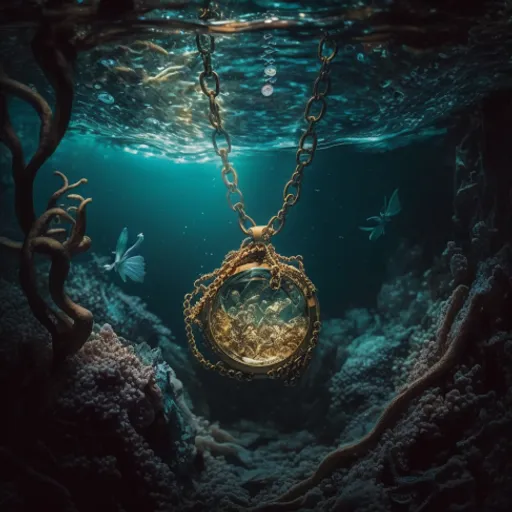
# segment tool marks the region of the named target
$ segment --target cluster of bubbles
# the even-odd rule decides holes
[[[261,57],[264,64],[264,78],[265,82],[261,89],[261,94],[266,97],[273,95],[274,90],[273,84],[275,84],[277,80],[277,70],[274,55],[278,50],[272,33],[268,32],[263,34],[263,53]],[[265,13],[265,19],[268,23],[273,20],[273,16],[269,13]]]

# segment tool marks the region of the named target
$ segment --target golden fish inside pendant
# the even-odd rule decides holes
[[[194,309],[195,323],[201,327],[207,345],[220,361],[212,367],[235,378],[250,378],[259,377],[282,378],[289,382],[294,382],[306,368],[318,339],[320,326],[318,303],[313,286],[303,271],[301,258],[285,258],[278,255],[270,244],[258,244],[253,242],[237,251],[229,254],[210,285],[202,288],[203,297],[198,300]]]

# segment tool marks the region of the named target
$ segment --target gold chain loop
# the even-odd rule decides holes
[[[222,126],[218,126],[212,133],[212,141],[214,149],[217,155],[221,156],[221,150],[218,145],[217,139],[218,135],[222,135],[224,137],[224,141],[226,146],[224,150],[228,155],[232,150],[230,137],[226,130]]]
[[[336,42],[328,34],[324,34],[319,43],[317,53],[322,66],[314,82],[312,95],[307,102],[304,113],[304,118],[309,125],[300,138],[296,155],[296,166],[291,178],[284,186],[282,207],[267,223],[265,231],[267,241],[284,227],[288,210],[297,203],[300,197],[304,168],[312,163],[318,144],[318,136],[315,130],[315,126],[325,115],[327,108],[326,98],[331,88],[330,71],[330,64],[338,52]],[[227,190],[227,200],[230,208],[238,214],[238,224],[245,235],[251,236],[251,228],[256,226],[255,221],[245,212],[245,204],[243,195],[238,186],[238,176],[233,166],[229,161],[228,156],[232,149],[231,139],[223,124],[217,99],[221,90],[219,75],[212,69],[212,55],[215,51],[215,41],[213,36],[206,34],[197,34],[196,39],[197,48],[202,58],[204,69],[199,76],[199,81],[202,92],[209,100],[209,111],[208,118],[213,129],[212,136],[212,143],[216,154],[220,156],[223,164],[222,173],[222,178]],[[206,7],[201,10],[200,19],[207,20],[218,17],[218,11]],[[214,90],[208,87],[206,78],[213,78]],[[331,50],[329,54],[324,55],[328,46]],[[222,147],[218,147],[221,139],[223,139]]]
[[[202,92],[206,95],[214,98],[218,96],[220,92],[220,80],[218,75],[215,71],[211,70],[209,74],[205,71],[201,72],[199,78],[200,85]],[[213,77],[215,82],[215,89],[213,90],[208,88],[206,80],[207,77]]]
[[[325,113],[327,107],[327,103],[325,97],[320,95],[317,97],[313,96],[308,100],[304,114],[304,117],[307,122],[313,122],[315,123],[321,120]],[[311,114],[310,109],[316,103],[320,103],[320,110],[316,116]]]

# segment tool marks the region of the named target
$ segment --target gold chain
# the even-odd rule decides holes
[[[201,89],[209,101],[209,120],[213,129],[212,136],[213,148],[222,161],[222,177],[227,189],[227,199],[231,209],[238,214],[239,225],[244,234],[251,236],[252,244],[249,239],[244,240],[239,250],[227,254],[220,268],[197,279],[192,292],[186,295],[183,303],[187,339],[192,352],[202,366],[238,380],[253,380],[252,374],[228,368],[223,361],[212,363],[198,350],[193,332],[194,324],[201,325],[200,314],[207,302],[212,300],[222,285],[235,269],[248,260],[252,260],[256,257],[270,265],[272,288],[279,288],[281,281],[281,269],[285,266],[288,273],[294,274],[306,291],[306,295],[309,299],[315,292],[314,284],[305,276],[301,256],[285,257],[278,255],[272,245],[267,243],[272,236],[280,232],[284,226],[288,209],[299,201],[304,169],[311,164],[317,147],[318,138],[315,129],[316,123],[322,119],[326,111],[326,97],[330,89],[330,64],[337,52],[336,43],[327,35],[323,36],[318,47],[318,57],[321,62],[321,68],[313,86],[313,93],[306,105],[304,117],[309,126],[300,138],[296,155],[296,166],[291,178],[284,187],[282,208],[269,221],[266,226],[257,226],[254,220],[246,213],[243,195],[238,186],[238,175],[228,158],[232,148],[230,136],[223,126],[220,108],[217,99],[220,93],[220,79],[212,67],[212,55],[215,50],[215,41],[212,35],[198,34],[196,38],[197,47],[203,61],[204,69],[200,74],[199,81]],[[278,368],[267,372],[267,377],[283,379],[287,384],[294,384],[310,361],[319,337],[320,323],[317,319],[312,326],[311,336],[306,349]],[[206,20],[220,17],[218,7],[206,0],[199,19]],[[331,54],[324,55],[326,45],[331,45]],[[207,81],[214,85],[210,89]],[[201,297],[193,303],[196,296]]]
[[[317,53],[321,64],[320,72],[313,85],[313,92],[305,107],[304,118],[308,125],[306,130],[300,138],[296,155],[296,167],[290,179],[286,184],[283,191],[283,203],[278,213],[270,219],[264,229],[264,236],[267,241],[274,235],[280,232],[284,226],[288,210],[297,203],[300,197],[304,169],[311,164],[317,147],[318,139],[315,127],[325,114],[327,106],[326,97],[330,90],[330,64],[337,52],[337,46],[334,40],[326,34],[320,40]],[[238,176],[236,170],[229,161],[229,155],[232,149],[230,136],[224,127],[221,116],[220,107],[217,101],[220,91],[220,82],[219,75],[212,69],[212,55],[215,50],[215,41],[213,35],[203,34],[197,34],[196,39],[197,47],[203,61],[204,68],[199,77],[199,81],[202,92],[209,100],[209,120],[213,129],[212,136],[213,148],[222,161],[222,178],[227,190],[227,200],[230,208],[238,214],[239,225],[244,234],[248,236],[252,235],[251,229],[256,227],[256,222],[246,213],[244,198],[238,184]],[[208,11],[205,7],[201,12],[200,18],[205,20],[217,17],[218,13]],[[324,55],[325,49],[328,44],[331,48],[331,54]],[[213,88],[209,88],[207,79],[213,80]],[[223,146],[219,147],[220,139],[223,139]]]

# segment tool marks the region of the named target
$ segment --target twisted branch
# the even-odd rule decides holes
[[[68,178],[62,173],[58,171],[54,171],[54,175],[59,176],[63,180],[63,184],[61,188],[56,191],[51,197],[47,205],[47,210],[54,208],[57,204],[57,202],[60,198],[62,196],[70,190],[78,187],[83,184],[87,184],[87,179],[83,178],[73,184],[69,184]]]
[[[330,476],[335,471],[344,467],[365,454],[376,446],[384,432],[394,426],[413,400],[422,394],[425,390],[441,381],[460,359],[470,338],[474,320],[482,308],[485,297],[489,295],[490,289],[480,289],[472,295],[467,306],[463,308],[468,291],[467,286],[460,285],[454,291],[442,325],[438,333],[438,344],[442,347],[448,347],[437,363],[432,366],[426,374],[416,380],[396,396],[385,409],[371,431],[358,441],[338,448],[326,456],[319,465],[313,475],[303,480],[292,487],[275,501],[253,508],[254,512],[269,512],[275,510],[295,510],[304,504],[305,498],[305,493]],[[452,325],[458,313],[462,307],[462,317],[448,344],[447,341]]]
[[[73,97],[72,65],[76,56],[68,37],[70,33],[64,27],[54,28],[47,26],[38,31],[32,42],[32,50],[37,61],[56,93],[56,107],[53,113],[46,101],[39,94],[28,87],[0,74],[0,138],[12,153],[12,170],[15,189],[15,208],[18,221],[26,239],[21,243],[0,236],[0,244],[20,252],[20,283],[33,314],[51,335],[55,366],[80,349],[90,335],[93,325],[92,313],[71,300],[64,291],[64,285],[68,275],[72,257],[87,250],[91,244],[90,238],[86,236],[86,206],[92,201],[77,194],[68,194],[67,198],[78,202],[78,206],[69,208],[75,213],[75,219],[64,209],[56,206],[58,201],[64,194],[87,182],[86,178],[70,184],[66,176],[57,170],[54,174],[62,178],[63,184],[49,199],[45,212],[36,219],[33,200],[33,187],[37,172],[57,148],[67,129],[70,120]],[[34,108],[40,119],[41,124],[38,149],[26,165],[21,143],[12,126],[8,111],[6,98],[8,94],[22,99]],[[34,257],[35,253],[44,254],[50,258],[49,287],[51,297],[59,310],[55,311],[46,303],[37,290]],[[61,227],[50,227],[53,222],[71,224],[70,232]]]
[[[63,209],[55,208],[45,212],[36,222],[25,242],[22,251],[22,262],[20,276],[24,290],[29,292],[28,299],[37,300],[36,311],[40,311],[45,313],[42,323],[46,326],[52,335],[52,339],[55,363],[60,363],[68,356],[79,350],[87,340],[92,330],[93,324],[93,316],[91,312],[72,301],[64,291],[64,285],[68,275],[70,267],[71,252],[76,245],[69,243],[73,238],[73,234],[66,242],[61,243],[53,238],[45,236],[46,226],[54,216],[70,222],[75,227],[79,221],[75,221]],[[34,285],[35,283],[33,273],[34,265],[33,261],[34,253],[40,253],[48,255],[51,259],[51,267],[49,277],[49,286],[50,294],[54,302],[67,316],[52,311],[40,297]],[[41,308],[41,302],[44,303],[44,309]],[[52,315],[55,323],[51,321]]]

